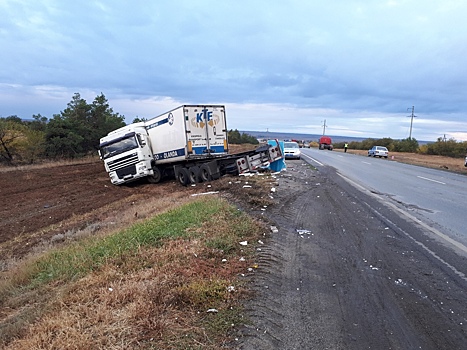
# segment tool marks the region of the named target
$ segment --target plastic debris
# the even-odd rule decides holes
[[[228,286],[227,289],[228,292],[234,292],[235,291],[235,287],[233,286]]]
[[[222,259],[222,262],[227,262],[227,259],[223,258],[225,259]]]
[[[298,229],[296,230],[298,234],[303,235],[307,234],[308,235],[312,234],[311,233],[311,231],[310,230],[302,229]]]
[[[249,185],[243,185],[243,188],[250,188],[253,186]]]
[[[260,244],[264,244],[264,242],[260,240],[258,240],[259,245]]]
[[[271,192],[274,192],[272,193],[276,192],[276,190],[273,186],[273,188],[271,188]]]
[[[205,195],[216,194],[220,192],[218,191],[209,191],[211,192],[207,192],[201,193],[193,194],[190,196],[196,196]]]
[[[211,308],[212,309],[208,309],[207,312],[208,313],[216,313],[219,311],[217,309]]]
[[[243,246],[249,245],[248,244],[248,242],[247,241],[243,241],[238,243]]]
[[[242,256],[239,260],[240,262],[244,262],[245,260],[244,256],[243,258]]]
[[[276,226],[272,226],[270,227],[272,232],[273,233],[278,233],[279,232]]]
[[[109,287],[108,289],[111,293],[113,290],[113,288]]]

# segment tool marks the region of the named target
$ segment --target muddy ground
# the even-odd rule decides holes
[[[287,170],[277,177],[278,187],[266,211],[253,211],[252,215],[262,215],[279,230],[267,238],[258,258],[258,268],[252,279],[247,280],[256,296],[247,302],[247,316],[254,323],[239,330],[232,347],[240,349],[464,349],[467,342],[467,287],[465,281],[430,256],[419,246],[376,216],[368,207],[379,205],[353,189],[329,171],[317,171],[302,161],[289,161]],[[28,254],[61,242],[80,232],[89,234],[106,226],[115,227],[124,214],[134,220],[141,219],[141,203],[150,198],[160,198],[166,201],[161,207],[183,200],[192,193],[206,191],[206,186],[182,187],[173,180],[154,185],[142,182],[120,187],[112,186],[101,162],[91,160],[89,163],[0,172],[0,236],[1,270]],[[406,231],[424,235],[405,223],[399,223],[396,227],[406,227]],[[225,191],[221,182],[213,182],[210,189]],[[249,200],[236,196],[236,200]]]

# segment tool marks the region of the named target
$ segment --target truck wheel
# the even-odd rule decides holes
[[[190,183],[190,179],[188,169],[184,168],[180,168],[178,171],[178,173],[177,178],[181,185],[186,186]]]
[[[206,164],[202,164],[200,168],[201,178],[203,182],[211,181],[212,179],[212,178],[209,171],[209,166]]]
[[[194,183],[198,183],[202,181],[201,175],[201,171],[199,167],[197,166],[193,166],[188,169],[190,182],[194,184]]]
[[[148,176],[148,182],[155,184],[160,182],[162,178],[162,174],[160,169],[157,167],[153,167],[153,174],[152,176]]]

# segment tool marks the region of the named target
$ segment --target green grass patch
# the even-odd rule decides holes
[[[70,336],[76,336],[73,341],[80,344],[88,339],[79,332],[69,332],[70,324],[82,323],[87,336],[100,334],[100,326],[108,330],[109,334],[104,332],[99,341],[109,342],[109,335],[121,341],[135,339],[146,348],[154,348],[193,349],[216,349],[227,337],[233,326],[245,322],[238,302],[246,293],[236,276],[248,266],[246,262],[239,262],[239,258],[254,255],[254,243],[244,247],[238,243],[243,240],[253,241],[258,238],[263,228],[260,223],[218,197],[203,197],[194,201],[110,235],[88,238],[65,247],[50,251],[32,261],[22,264],[7,283],[0,285],[0,312],[17,310],[8,323],[0,323],[0,347],[17,338],[25,341],[24,349],[33,348],[43,340],[59,342],[49,327],[56,327]],[[130,330],[133,336],[123,339],[118,338]],[[28,334],[24,330],[32,326],[37,328]],[[209,308],[218,309],[217,313],[206,313]],[[82,305],[92,305],[97,314]],[[41,311],[27,305],[42,305]],[[68,289],[78,291],[69,294]],[[234,292],[229,286],[235,286]]]
[[[148,246],[160,246],[164,240],[192,236],[195,229],[208,221],[227,204],[216,198],[199,200],[177,208],[141,223],[136,224],[118,233],[102,238],[97,238],[85,240],[62,249],[52,251],[37,260],[30,269],[29,281],[35,286],[55,280],[65,281],[79,278],[98,269],[110,260],[137,253],[141,249]]]

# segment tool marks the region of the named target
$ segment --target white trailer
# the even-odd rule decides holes
[[[181,184],[186,185],[190,183],[213,180],[227,173],[237,174],[255,170],[283,157],[279,144],[261,147],[254,151],[231,155],[228,150],[227,129],[225,111],[225,107],[220,105],[184,105],[144,122],[131,124],[111,132],[100,140],[99,154],[110,177],[112,183],[118,185],[146,177],[150,182],[157,183],[164,177],[175,176]]]

